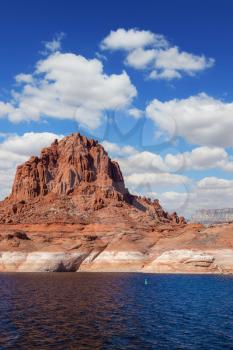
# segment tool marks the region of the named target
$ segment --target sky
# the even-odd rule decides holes
[[[233,62],[233,4],[231,0],[215,1],[182,0],[166,1],[93,1],[30,1],[2,0],[0,6],[0,200],[10,193],[16,167],[32,155],[39,155],[40,150],[55,140],[76,131],[101,141],[112,159],[119,161],[128,188],[133,193],[158,198],[165,209],[190,217],[197,209],[233,207],[233,93],[232,84]]]

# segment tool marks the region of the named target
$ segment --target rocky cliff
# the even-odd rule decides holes
[[[112,193],[117,191],[123,195],[127,192],[124,185],[124,181],[121,172],[117,163],[111,161],[104,149],[96,140],[88,140],[86,137],[79,134],[74,134],[65,138],[59,142],[56,139],[51,146],[42,150],[40,157],[31,157],[28,162],[18,167],[13,187],[12,193],[9,199],[12,201],[29,201],[35,198],[45,196],[51,193],[60,196],[68,195],[76,191],[76,194],[83,192],[83,184],[87,187],[91,185],[100,188],[113,191]]]
[[[160,205],[158,200],[152,201],[148,198],[131,195],[125,186],[124,180],[118,164],[110,159],[103,147],[94,140],[90,140],[79,134],[74,134],[59,141],[55,140],[51,146],[43,149],[39,157],[32,157],[25,163],[18,167],[11,194],[4,201],[0,202],[0,271],[122,271],[212,273],[233,272],[233,225],[218,226],[206,229],[203,225],[186,224],[184,219],[175,213],[169,215]]]

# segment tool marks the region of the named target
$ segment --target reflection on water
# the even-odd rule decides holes
[[[221,276],[159,275],[155,275],[96,273],[54,273],[48,274],[29,273],[25,274],[0,274],[0,349],[42,349],[63,349],[155,349],[233,349],[233,278]],[[148,284],[144,283],[146,277]]]

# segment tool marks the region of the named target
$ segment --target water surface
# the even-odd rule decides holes
[[[117,349],[154,349],[199,349],[213,350],[224,349],[233,349],[233,277],[219,276],[179,275],[153,275],[110,273],[41,273],[10,274],[0,274],[0,349],[46,350],[51,349],[61,350],[72,349],[104,349],[108,350]],[[146,277],[149,284],[144,283]]]

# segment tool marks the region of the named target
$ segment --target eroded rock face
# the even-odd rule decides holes
[[[213,255],[202,251],[198,251],[189,249],[182,249],[180,250],[173,250],[167,251],[163,253],[153,261],[146,267],[145,266],[145,271],[151,272],[149,271],[166,272],[199,272],[208,270],[211,271],[211,268],[214,272],[216,270],[216,266],[214,263],[215,259]]]
[[[74,134],[65,138],[59,142],[57,140],[49,147],[42,150],[40,157],[31,157],[29,161],[18,167],[10,200],[15,201],[26,201],[52,193],[59,195],[67,195],[71,193],[83,183],[90,184],[94,183],[101,187],[109,189],[111,186],[123,194],[126,190],[124,185],[124,181],[119,167],[117,163],[111,161],[104,149],[96,140],[89,140],[84,136],[78,134]]]
[[[162,223],[158,223],[155,230],[149,230],[142,221],[135,227],[120,225],[116,222],[110,228],[107,222],[93,225],[75,224],[27,225],[23,224],[11,225],[0,225],[0,271],[39,272],[112,271],[164,273],[233,273],[233,224],[207,228],[200,225],[182,225]],[[25,235],[14,234],[22,231]]]

